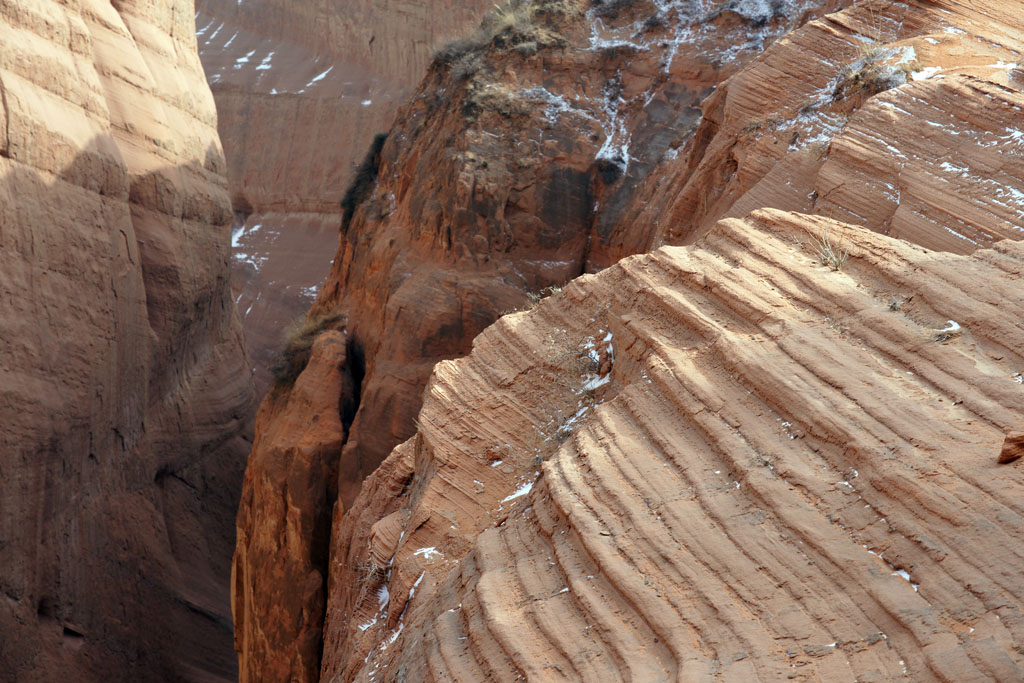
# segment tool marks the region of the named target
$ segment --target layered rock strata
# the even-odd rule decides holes
[[[310,321],[344,316],[348,348],[342,374],[355,390],[347,398],[357,411],[343,420],[344,442],[325,469],[311,464],[310,477],[329,472],[338,479],[316,487],[325,496],[299,505],[317,518],[332,514],[337,490],[337,518],[355,498],[364,477],[374,470],[395,445],[412,434],[422,391],[436,361],[468,353],[472,339],[503,313],[528,302],[528,295],[570,281],[606,253],[604,236],[631,189],[672,145],[684,145],[696,129],[699,102],[711,89],[776,38],[833,2],[788,2],[775,6],[721,2],[699,7],[686,4],[567,2],[516,2],[494,9],[476,32],[442,50],[410,103],[402,109],[378,154],[369,154],[361,172],[372,179],[352,201],[330,275],[310,314]],[[306,636],[305,622],[321,609],[255,567],[294,562],[293,548],[274,542],[288,481],[278,477],[274,496],[270,478],[282,472],[269,465],[287,449],[264,453],[260,434],[275,434],[274,443],[301,442],[301,424],[293,424],[288,438],[273,416],[292,413],[289,382],[282,382],[265,399],[239,517],[234,589],[238,647],[243,671],[280,671],[306,680],[316,677],[317,642]],[[307,568],[327,580],[328,566],[311,562]],[[300,557],[327,556],[326,549],[309,554],[303,545]],[[288,633],[280,624],[304,624]]]
[[[504,317],[477,339],[468,358],[439,363],[428,386],[416,436],[398,447],[371,478],[336,530],[322,680],[661,680],[713,677],[743,680],[1016,680],[1024,670],[1020,651],[1024,582],[1014,568],[1021,550],[1023,470],[996,462],[1005,434],[1024,425],[1022,288],[1024,243],[1007,241],[969,257],[938,253],[830,219],[769,210],[721,222],[694,247],[665,247],[577,280],[530,311]],[[828,230],[850,234],[849,260],[838,272],[821,263],[814,242]]]
[[[248,445],[242,431],[251,418],[253,389],[229,286],[231,212],[213,102],[198,59],[191,3],[11,1],[0,5],[0,373],[0,676],[4,680],[234,680],[228,583],[235,508]]]
[[[1016,8],[1006,3],[947,0],[940,2],[864,2],[815,22],[794,33],[704,101],[696,142],[677,160],[663,160],[649,184],[634,194],[613,239],[626,254],[661,244],[693,240],[723,216],[741,217],[753,209],[767,206],[830,216],[936,249],[964,253],[1004,238],[1024,239],[1024,159],[1021,122],[1024,76],[1018,60],[1024,47],[1017,29]]]
[[[443,51],[409,105],[402,110],[371,171],[378,177],[359,202],[310,319],[347,315],[347,375],[359,392],[339,457],[336,520],[324,675],[354,677],[383,623],[389,639],[400,620],[390,605],[385,616],[365,609],[362,584],[377,581],[378,598],[409,594],[413,583],[394,583],[388,563],[404,534],[434,513],[449,517],[476,504],[430,498],[419,512],[398,512],[387,500],[415,493],[414,448],[405,443],[369,485],[373,502],[352,502],[360,483],[392,444],[409,435],[423,385],[437,360],[469,352],[471,339],[500,313],[524,304],[524,292],[543,293],[577,276],[663,244],[698,241],[723,217],[741,218],[762,206],[834,217],[802,245],[825,266],[842,272],[865,228],[947,251],[965,253],[1018,234],[1024,188],[1016,117],[1021,105],[1014,57],[1021,49],[1008,8],[945,0],[939,3],[865,3],[805,24],[755,58],[761,49],[803,21],[841,4],[541,3],[497,8],[476,35]],[[544,393],[521,424],[494,407],[542,452],[528,424],[555,434],[574,419],[575,406],[552,403]],[[266,513],[255,496],[242,515],[241,536],[258,537]],[[278,608],[272,589],[245,589],[268,600],[248,606],[247,623],[258,623]],[[454,543],[459,558],[495,520],[482,519]],[[594,337],[595,359],[571,361],[596,373],[610,361]],[[236,566],[268,560],[243,543],[236,554]],[[494,441],[489,457],[496,463],[514,441]],[[554,329],[544,343],[571,354]],[[960,333],[938,320],[933,335]],[[272,394],[267,401],[288,402],[287,390]],[[885,305],[904,306],[900,293]],[[433,557],[428,543],[415,548]]]

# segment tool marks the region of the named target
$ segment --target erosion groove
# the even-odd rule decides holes
[[[416,436],[398,447],[371,478],[335,533],[323,680],[667,680],[714,677],[730,680],[1015,680],[1024,675],[1021,559],[1024,476],[1017,466],[997,464],[1005,435],[1023,426],[1024,244],[1006,241],[968,257],[931,251],[826,218],[765,209],[743,219],[724,219],[694,247],[666,247],[579,279],[529,312],[506,316],[478,337],[468,358],[439,363],[428,386]],[[848,263],[840,272],[819,263],[813,240],[828,229],[850,234]],[[383,571],[359,577],[384,518],[392,520]],[[593,366],[572,362],[576,357],[599,359]]]
[[[1021,647],[1007,628],[1020,600],[1011,577],[1018,520],[1014,463],[1021,413],[1019,248],[1003,240],[1024,237],[1020,41],[1015,6],[1006,2],[841,0],[607,2],[534,0],[495,10],[473,37],[442,49],[380,148],[378,176],[357,205],[310,315],[344,314],[353,389],[337,467],[323,642],[314,642],[303,620],[323,612],[320,600],[280,587],[273,572],[250,572],[235,587],[248,600],[236,617],[267,635],[260,657],[301,650],[307,677],[322,648],[325,680],[578,678],[894,678],[1015,677]],[[304,567],[291,547],[259,542],[288,486],[255,451],[242,511],[235,565]],[[303,423],[271,404],[258,427],[286,450],[303,439]],[[554,292],[549,302],[493,321]],[[667,245],[699,245],[631,257]]]

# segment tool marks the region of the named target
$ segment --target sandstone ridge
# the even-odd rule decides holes
[[[505,312],[524,305],[531,297],[610,261],[607,236],[628,195],[667,150],[688,144],[697,128],[698,104],[711,90],[794,26],[842,2],[788,1],[773,9],[764,3],[713,2],[707,7],[676,2],[665,8],[649,3],[614,3],[606,9],[581,0],[513,2],[489,12],[479,30],[441,50],[411,100],[398,113],[386,141],[364,169],[371,181],[345,224],[331,270],[310,313],[309,321],[342,317],[348,348],[340,372],[354,392],[342,400],[356,409],[343,420],[344,440],[328,457],[325,468],[303,456],[310,478],[329,472],[334,479],[314,488],[324,496],[299,505],[316,519],[340,514],[355,499],[363,479],[412,431],[422,392],[436,361],[468,353],[473,338]],[[263,446],[287,441],[274,416],[292,414],[289,382],[281,382],[264,398],[240,512],[235,567],[235,620],[247,625],[236,641],[243,671],[280,670],[305,680],[317,677],[319,644],[304,624],[322,612],[317,599],[310,605],[258,567],[299,562],[292,547],[275,543],[280,507],[289,485],[275,466],[281,452],[263,453]],[[310,553],[304,540],[297,557],[328,557],[326,548]],[[305,569],[327,579],[328,566],[311,562]],[[300,443],[302,423],[292,423],[290,440]]]
[[[1024,248],[1009,240],[969,257],[934,252],[829,219],[771,210],[721,222],[694,247],[661,249],[577,280],[530,311],[504,317],[477,339],[468,358],[438,364],[426,394],[417,432],[372,475],[336,533],[322,680],[595,680],[701,678],[844,680],[1015,680],[1022,675],[1020,608],[1024,587],[1019,575],[1021,469],[995,463],[1006,432],[1024,425],[1021,288]],[[814,241],[827,231],[849,235],[850,259],[840,272],[821,264]]]
[[[936,2],[863,2],[798,29],[704,101],[700,128],[684,159],[663,161],[649,184],[636,192],[622,215],[617,238],[630,253],[665,243],[691,242],[723,216],[741,217],[756,208],[771,207],[830,216],[936,249],[965,253],[1003,238],[1024,239],[1021,221],[1024,216],[1024,156],[1020,152],[1024,75],[1017,61],[1023,46],[1016,28],[1015,7],[1008,3]]]
[[[957,568],[931,607],[890,597],[868,577],[915,578],[913,542],[970,558],[976,550],[949,549],[951,490],[980,504],[992,491],[954,456],[965,448],[992,469],[1020,419],[1018,325],[1003,309],[1019,305],[1019,255],[1005,238],[1020,237],[1024,187],[1020,134],[1019,36],[1007,4],[945,1],[901,3],[838,3],[630,3],[532,2],[496,9],[476,35],[441,52],[411,101],[400,111],[372,169],[376,178],[354,213],[309,320],[332,319],[348,341],[340,381],[353,389],[341,447],[306,471],[338,477],[312,505],[318,520],[334,505],[329,565],[309,567],[328,579],[322,670],[303,669],[304,679],[442,678],[591,677],[587,655],[598,651],[612,678],[734,671],[737,677],[903,675],[966,678],[1014,673],[1019,660],[1006,633],[953,643],[999,604],[1017,605],[1018,586],[993,577],[995,603]],[[734,553],[708,535],[736,522],[729,514],[745,516],[773,553],[807,552],[828,590],[786,560],[750,559],[783,587],[810,580],[808,594],[786,587],[791,603],[835,592],[866,610],[828,617],[813,603],[790,623],[763,576],[736,590],[727,575],[748,539],[730,530]],[[270,543],[285,482],[263,471],[267,455],[256,450],[248,480],[265,488],[242,502],[235,570],[295,559]],[[235,595],[256,596],[234,617],[267,634],[278,613],[316,618],[323,602],[280,601],[271,576],[247,569]],[[624,537],[655,502],[699,505],[703,530],[654,531],[669,557],[650,539]],[[554,464],[591,453],[577,443],[584,433],[598,434],[622,473],[605,470],[565,484]],[[580,624],[607,619],[599,634],[563,635],[560,609],[530,611],[557,594],[580,610]],[[601,423],[619,390],[651,382],[653,392],[630,420]],[[267,396],[258,430],[289,444],[272,417],[291,413],[292,392],[285,383]],[[573,543],[571,566],[619,572],[588,593],[578,574],[556,569],[561,543]],[[709,463],[723,495],[739,491],[736,512],[695,494]],[[930,492],[903,479],[891,453],[935,457],[934,470],[913,459]],[[861,513],[928,500],[896,516],[917,530],[853,514],[858,495]],[[748,489],[762,474],[803,499],[767,506],[764,488]],[[877,567],[833,544],[837,528],[883,558]],[[498,317],[573,280],[567,290],[529,314],[507,317],[477,338]],[[679,490],[615,488],[651,476],[655,462]],[[260,662],[291,651],[302,628],[259,650]],[[878,630],[811,642],[842,623]],[[560,495],[570,488],[583,507],[602,501],[588,521]],[[640,584],[611,561],[636,554]],[[557,308],[560,313],[520,336],[519,325]],[[775,462],[805,449],[814,454],[777,472]],[[1016,487],[1016,464],[988,471]],[[510,515],[510,503],[521,511],[532,488],[534,517]],[[696,244],[692,251],[666,249],[618,263],[666,244]],[[953,604],[976,604],[962,629]],[[690,418],[720,414],[730,430]],[[642,423],[663,404],[664,425]],[[958,287],[990,307],[956,300]],[[435,364],[474,349],[473,361]],[[713,614],[720,599],[736,607],[730,615]],[[666,274],[646,283],[638,265]],[[242,662],[257,652],[239,642]],[[1013,552],[991,536],[993,552]],[[806,468],[813,460],[832,483]]]

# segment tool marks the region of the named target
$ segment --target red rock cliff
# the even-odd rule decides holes
[[[1008,4],[953,2],[861,5],[809,24],[781,41],[702,102],[702,120],[690,141],[662,158],[613,219],[607,247],[611,257],[674,240],[698,244],[625,260],[596,277],[583,277],[531,313],[508,316],[478,338],[468,359],[436,366],[415,436],[392,452],[334,528],[323,680],[642,679],[719,676],[741,679],[1016,680],[1024,663],[1017,648],[1024,584],[1004,569],[1024,544],[1016,530],[1020,470],[997,464],[1005,445],[1024,420],[1021,386],[1021,242],[1004,241],[969,258],[927,251],[878,232],[961,254],[1018,235],[1024,188],[1018,114],[1024,104],[1014,56],[1022,51]],[[762,205],[842,217],[845,222],[779,211],[748,213]]]
[[[499,679],[730,675],[771,679],[790,673],[831,680],[912,675],[923,679],[1016,675],[1015,630],[991,630],[974,642],[961,636],[1003,603],[1017,609],[1021,588],[994,564],[976,568],[994,584],[980,596],[957,564],[923,606],[897,588],[931,552],[907,549],[917,542],[949,552],[951,510],[934,501],[957,489],[978,506],[990,490],[952,459],[916,471],[949,475],[937,489],[915,490],[887,454],[911,457],[970,442],[970,459],[997,458],[1005,434],[1021,420],[1015,328],[976,302],[1019,301],[1019,256],[1013,245],[967,258],[936,256],[881,233],[964,254],[1016,233],[1023,189],[1015,114],[1021,105],[1010,7],[949,1],[867,4],[813,21],[751,58],[822,6],[726,2],[693,14],[683,4],[538,2],[493,13],[478,36],[443,53],[385,141],[312,316],[347,334],[348,352],[340,373],[361,389],[337,462],[339,504],[334,510],[322,679]],[[306,604],[278,600],[258,566],[295,557],[266,543],[278,505],[265,494],[243,501],[237,550],[236,615],[257,633]],[[503,309],[523,304],[523,296],[661,245],[704,239],[694,251],[666,250],[579,280],[530,326],[508,317],[482,338],[471,362],[437,365],[417,432],[408,428],[436,359],[470,352],[472,339]],[[629,385],[648,398],[620,405],[624,418],[593,408]],[[711,497],[746,491],[761,473],[792,494],[757,488],[733,508]],[[732,527],[746,514],[764,546],[741,562],[748,537]],[[267,398],[264,415],[289,414],[290,392],[284,386]],[[875,566],[837,542],[836,533],[887,558]],[[395,449],[352,501],[355,488],[389,446],[410,433],[414,437]],[[833,592],[850,603],[832,622],[823,599]],[[825,215],[828,220],[773,211],[740,221],[760,206]],[[997,489],[1015,491],[1017,474],[999,471]],[[995,531],[964,556],[1001,542]],[[942,409],[926,416],[914,407],[919,398]],[[266,471],[257,465],[247,475],[267,488]],[[1004,496],[987,513],[1013,515]],[[811,572],[772,553],[805,557]],[[698,530],[662,517],[703,519]],[[807,583],[809,593],[768,590]],[[271,417],[259,429],[280,435]],[[324,372],[310,360],[311,379]]]
[[[0,679],[6,680],[232,680],[235,676],[227,582],[233,530],[231,523],[248,443],[241,437],[253,407],[252,385],[229,287],[229,232],[231,213],[213,103],[198,60],[191,3],[12,1],[0,6],[0,337]]]
[[[300,593],[273,568],[286,565],[288,577],[328,572],[308,558],[327,556],[306,533],[295,548],[276,543],[283,508],[314,520],[328,517],[337,494],[344,505],[354,500],[362,481],[398,442],[410,435],[423,388],[436,361],[468,353],[472,339],[502,313],[524,304],[528,295],[565,282],[608,259],[608,236],[628,195],[665,151],[686,144],[696,129],[701,98],[774,39],[832,3],[801,2],[777,11],[767,5],[722,3],[702,9],[639,3],[614,3],[596,8],[585,2],[533,2],[493,10],[476,33],[443,49],[410,103],[400,111],[384,145],[366,158],[367,181],[353,200],[332,270],[310,318],[345,317],[332,326],[346,333],[348,350],[339,373],[357,392],[347,398],[356,410],[343,420],[344,437],[313,459],[285,445],[300,442],[298,420],[289,436],[274,416],[292,416],[308,399],[280,385],[264,400],[240,514],[234,581],[236,636],[243,672],[273,672],[315,679],[318,641],[310,635],[323,609],[319,591]],[[288,493],[296,463],[307,463],[304,478],[328,474],[331,480],[316,487],[320,500],[299,500]],[[322,406],[337,404],[337,396],[324,396]]]
[[[478,337],[468,358],[439,363],[428,386],[416,436],[399,446],[373,475],[335,530],[322,677],[323,681],[641,680],[1018,680],[1024,673],[1021,642],[1024,581],[1013,567],[1022,548],[1024,469],[998,463],[1005,435],[1023,425],[1024,242],[1005,241],[969,257],[933,251],[822,217],[768,210],[721,222],[693,247],[665,247],[579,279],[529,312],[506,316]],[[822,264],[815,242],[827,231],[849,235],[849,259],[838,272]]]

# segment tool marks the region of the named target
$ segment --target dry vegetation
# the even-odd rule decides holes
[[[484,68],[484,53],[491,48],[528,55],[534,54],[541,48],[565,44],[565,39],[552,28],[550,18],[572,12],[571,6],[564,0],[510,0],[502,5],[498,5],[485,16],[479,28],[470,35],[452,42],[440,49],[434,56],[436,63],[449,66],[453,78],[457,81],[466,81]]]
[[[338,329],[344,326],[345,316],[338,313],[328,313],[319,316],[305,317],[293,323],[284,333],[282,347],[271,366],[271,371],[277,386],[291,386],[308,364],[313,343],[319,334],[329,329]]]
[[[814,238],[816,254],[819,261],[834,271],[840,271],[845,265],[849,258],[849,251],[837,241],[833,239],[828,229],[819,237]]]

